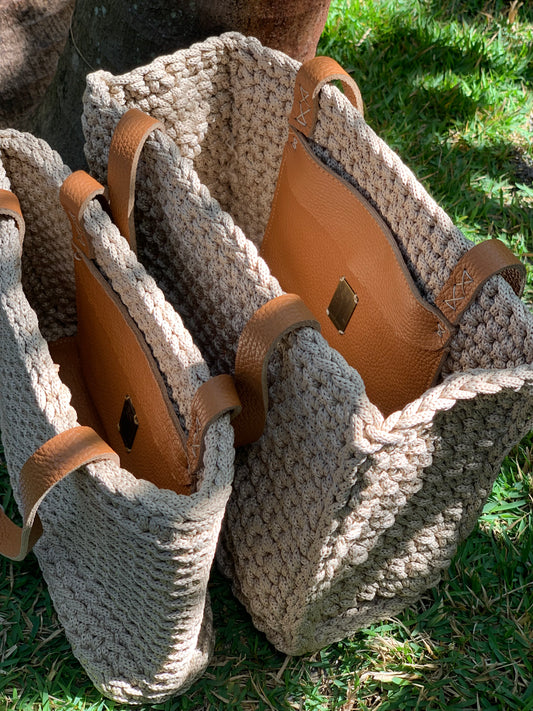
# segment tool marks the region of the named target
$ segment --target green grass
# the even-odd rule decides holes
[[[216,653],[206,675],[184,696],[152,708],[164,710],[239,709],[258,711],[269,709],[419,711],[500,710],[533,711],[533,516],[532,497],[533,437],[528,437],[508,456],[477,529],[461,547],[442,583],[396,620],[389,620],[304,659],[281,656],[253,627],[242,607],[232,597],[227,582],[214,572],[211,584],[217,639]],[[533,156],[532,151],[533,9],[527,1],[521,6],[497,0],[452,0],[349,2],[334,0],[319,51],[336,57],[358,80],[365,100],[368,122],[401,156],[470,238],[479,239],[488,235],[501,237],[523,256],[533,254]],[[0,560],[0,711],[109,711],[122,707],[102,698],[93,688],[75,659],[59,626],[33,555],[19,565]],[[0,502],[13,510],[8,493]],[[1,492],[8,491],[3,469]],[[526,297],[531,302],[531,278]]]

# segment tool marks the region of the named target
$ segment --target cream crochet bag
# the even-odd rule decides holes
[[[471,532],[506,454],[533,426],[533,319],[502,276],[490,278],[470,306],[454,336],[440,383],[386,419],[366,396],[363,380],[316,331],[305,327],[285,337],[272,354],[268,370],[270,404],[264,434],[255,444],[238,450],[234,488],[227,509],[219,561],[256,624],[278,648],[293,655],[317,649],[383,617],[394,615],[438,582],[461,541]],[[298,63],[283,54],[263,47],[257,40],[231,33],[207,40],[119,77],[101,71],[88,76],[84,118],[87,159],[98,178],[105,179],[106,158],[113,129],[125,109],[136,106],[164,123],[168,137],[158,131],[148,142],[138,173],[139,197],[141,233],[158,235],[140,251],[140,258],[199,343],[214,373],[233,369],[239,335],[254,311],[282,292],[257,252],[265,230],[287,132]],[[337,88],[323,88],[315,140],[322,157],[363,187],[393,230],[419,286],[431,302],[470,243]]]
[[[139,478],[119,466],[112,452],[73,472],[47,493],[38,510],[44,533],[34,548],[59,618],[75,653],[96,686],[105,694],[120,702],[160,701],[186,689],[205,669],[212,649],[213,635],[207,584],[225,506],[231,490],[234,460],[233,433],[227,413],[214,421],[205,431],[205,455],[190,495],[184,495]],[[28,134],[7,130],[0,132],[0,189],[18,195],[27,227],[22,249],[18,227],[9,210],[0,210],[0,424],[4,449],[15,498],[24,515],[25,489],[37,483],[29,477],[21,483],[21,469],[36,450],[90,429],[78,427],[79,415],[71,405],[71,393],[62,381],[63,370],[51,358],[59,339],[72,336],[77,330],[76,295],[70,224],[59,202],[59,190],[70,171],[46,143]],[[178,417],[190,429],[195,397],[210,376],[207,365],[182,322],[99,205],[94,201],[85,212],[85,227],[91,239],[100,273],[110,282],[151,349]],[[13,525],[0,513],[0,546],[5,548]],[[158,452],[147,455],[156,471]]]

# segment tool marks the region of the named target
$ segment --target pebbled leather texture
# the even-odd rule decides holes
[[[106,433],[106,440],[120,456],[122,466],[138,478],[147,479],[158,486],[184,494],[190,493],[192,483],[187,461],[184,434],[167,392],[165,384],[146,341],[122,303],[90,260],[78,252],[75,259],[78,323],[76,338],[84,379]],[[126,448],[118,427],[126,398],[130,398],[135,410],[138,428],[131,450]]]
[[[187,442],[189,468],[192,473],[196,473],[201,466],[205,449],[205,435],[209,426],[223,414],[230,413],[234,419],[242,410],[241,404],[232,376],[223,374],[211,378],[198,389],[192,402],[191,413],[192,424]]]
[[[393,235],[375,210],[355,188],[321,164],[300,135],[290,131],[284,154],[270,218],[260,252],[284,290],[299,294],[321,324],[323,335],[363,377],[369,398],[386,416],[415,399],[433,384],[441,366],[452,331],[451,327],[438,311],[422,299],[406,267]],[[341,277],[345,277],[358,298],[358,303],[342,336],[325,313]]]
[[[170,400],[165,384],[152,354],[143,336],[117,295],[101,274],[90,257],[94,252],[90,236],[83,226],[82,215],[90,200],[103,193],[105,188],[83,171],[78,171],[66,179],[60,191],[60,199],[73,228],[74,261],[76,280],[76,300],[78,319],[76,342],[81,372],[79,377],[71,378],[71,386],[82,379],[91,401],[81,410],[88,413],[96,411],[107,440],[119,455],[123,466],[138,478],[149,480],[159,487],[169,489],[181,494],[190,494],[192,481],[187,461],[186,438]],[[131,447],[126,447],[119,429],[121,414],[127,398],[132,402],[138,427]],[[78,386],[75,397],[83,397],[82,389]]]
[[[496,239],[491,239],[475,245],[461,258],[451,273],[449,278],[436,299],[436,305],[448,319],[451,323],[456,324],[486,281],[493,275],[498,274],[505,278],[519,297],[522,295],[526,276],[526,268],[515,255],[500,241]]]
[[[19,201],[15,194],[8,190],[0,189],[0,215],[5,215],[13,218],[15,221],[19,230],[21,244],[23,240],[25,229],[25,225]]]
[[[294,99],[291,113],[289,117],[289,125],[307,137],[312,137],[316,123],[319,107],[319,95],[323,86],[334,81],[340,81],[343,86],[346,96],[357,110],[364,116],[364,109],[362,97],[359,88],[356,83],[344,69],[331,57],[321,56],[312,59],[302,65],[297,74],[294,92]]]
[[[242,406],[242,412],[233,421],[236,446],[252,443],[261,437],[265,424],[268,407],[268,391],[267,374],[270,355],[282,337],[288,333],[302,327],[310,327],[320,330],[320,326],[300,297],[294,294],[284,294],[271,300],[255,312],[244,328],[239,340],[235,366],[235,384]]]
[[[128,241],[132,250],[136,253],[136,243],[134,219],[135,182],[139,158],[145,142],[151,132],[158,128],[162,128],[162,124],[157,120],[137,109],[130,109],[122,117],[116,127],[111,140],[108,162],[108,172],[109,202],[114,221],[121,233]]]
[[[37,512],[40,504],[52,488],[65,477],[85,465],[96,461],[109,460],[120,466],[119,456],[89,427],[76,427],[60,433],[48,441],[33,454],[22,467],[20,478],[22,501],[23,527],[20,528],[11,522],[4,512],[0,510],[0,553],[14,560],[22,560],[42,533],[42,528]]]

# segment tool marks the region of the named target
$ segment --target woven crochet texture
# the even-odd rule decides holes
[[[466,313],[454,338],[442,382],[386,420],[368,399],[358,373],[315,332],[305,328],[282,339],[269,364],[269,410],[263,438],[237,453],[235,483],[227,510],[219,561],[256,624],[280,650],[294,654],[312,651],[402,609],[439,580],[460,543],[473,528],[506,453],[533,425],[533,319],[502,277],[490,278]],[[285,140],[298,64],[281,53],[262,47],[257,40],[229,33],[166,56],[120,77],[101,71],[88,76],[84,114],[87,159],[96,175],[104,181],[111,132],[126,108],[138,107],[162,121],[168,134],[157,131],[147,144],[139,167],[137,220],[141,238],[141,260],[183,318],[213,370],[233,368],[238,336],[255,309],[282,292],[257,252],[267,221]],[[322,90],[315,140],[317,153],[364,191],[391,227],[416,281],[431,302],[470,244],[409,171],[335,87]]]
[[[222,520],[233,477],[233,433],[227,414],[208,429],[203,467],[196,492],[186,497],[139,479],[112,463],[96,463],[80,469],[53,488],[39,509],[45,532],[34,548],[56,610],[74,652],[97,687],[107,695],[121,702],[161,701],[185,689],[205,670],[213,645],[212,623],[207,584]],[[52,436],[77,424],[76,413],[70,405],[70,394],[50,356],[47,342],[76,332],[75,288],[69,224],[59,202],[59,188],[70,171],[44,142],[30,135],[8,130],[0,132],[0,187],[17,193],[27,223],[21,264],[20,238],[12,219],[0,216],[0,424],[3,444],[15,498],[20,506],[19,473],[26,459]],[[98,204],[92,203],[86,213],[85,224],[93,239],[98,267],[114,287],[152,349],[180,417],[188,423],[193,395],[209,375],[207,366],[181,320]]]

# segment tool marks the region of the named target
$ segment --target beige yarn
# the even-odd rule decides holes
[[[204,671],[212,651],[213,637],[207,583],[233,475],[233,434],[227,414],[208,429],[201,483],[191,496],[181,496],[142,480],[111,463],[96,463],[80,469],[53,488],[39,509],[45,533],[34,547],[56,610],[74,652],[97,687],[115,700],[126,702],[158,702],[184,690]],[[70,394],[49,354],[47,342],[76,332],[75,290],[70,226],[59,203],[59,188],[70,171],[42,140],[12,130],[0,131],[0,188],[9,189],[18,195],[26,222],[21,274],[20,239],[12,218],[0,217],[0,428],[15,498],[20,505],[19,472],[26,459],[52,436],[77,424],[76,413],[70,405]],[[93,238],[98,266],[117,292],[153,350],[179,415],[188,424],[192,399],[199,386],[209,378],[209,370],[182,321],[97,203],[92,203],[84,221]]]
[[[306,328],[283,338],[269,365],[269,412],[263,438],[238,452],[234,489],[228,504],[219,561],[256,624],[280,650],[294,654],[315,650],[376,620],[396,613],[438,581],[460,542],[473,528],[506,453],[533,426],[533,319],[502,277],[490,279],[466,314],[454,339],[442,382],[386,420],[366,396],[361,378],[317,333]],[[104,180],[111,132],[125,109],[137,106],[162,121],[169,136],[156,132],[144,151],[137,180],[142,262],[179,312],[214,371],[232,369],[239,333],[256,308],[282,292],[257,252],[266,225],[286,135],[297,63],[279,52],[262,47],[257,40],[232,33],[210,39],[119,77],[101,71],[88,76],[84,120],[87,159],[96,175]],[[416,280],[431,301],[470,244],[397,157],[336,88],[326,88],[321,93],[316,152],[361,188],[391,226]]]

